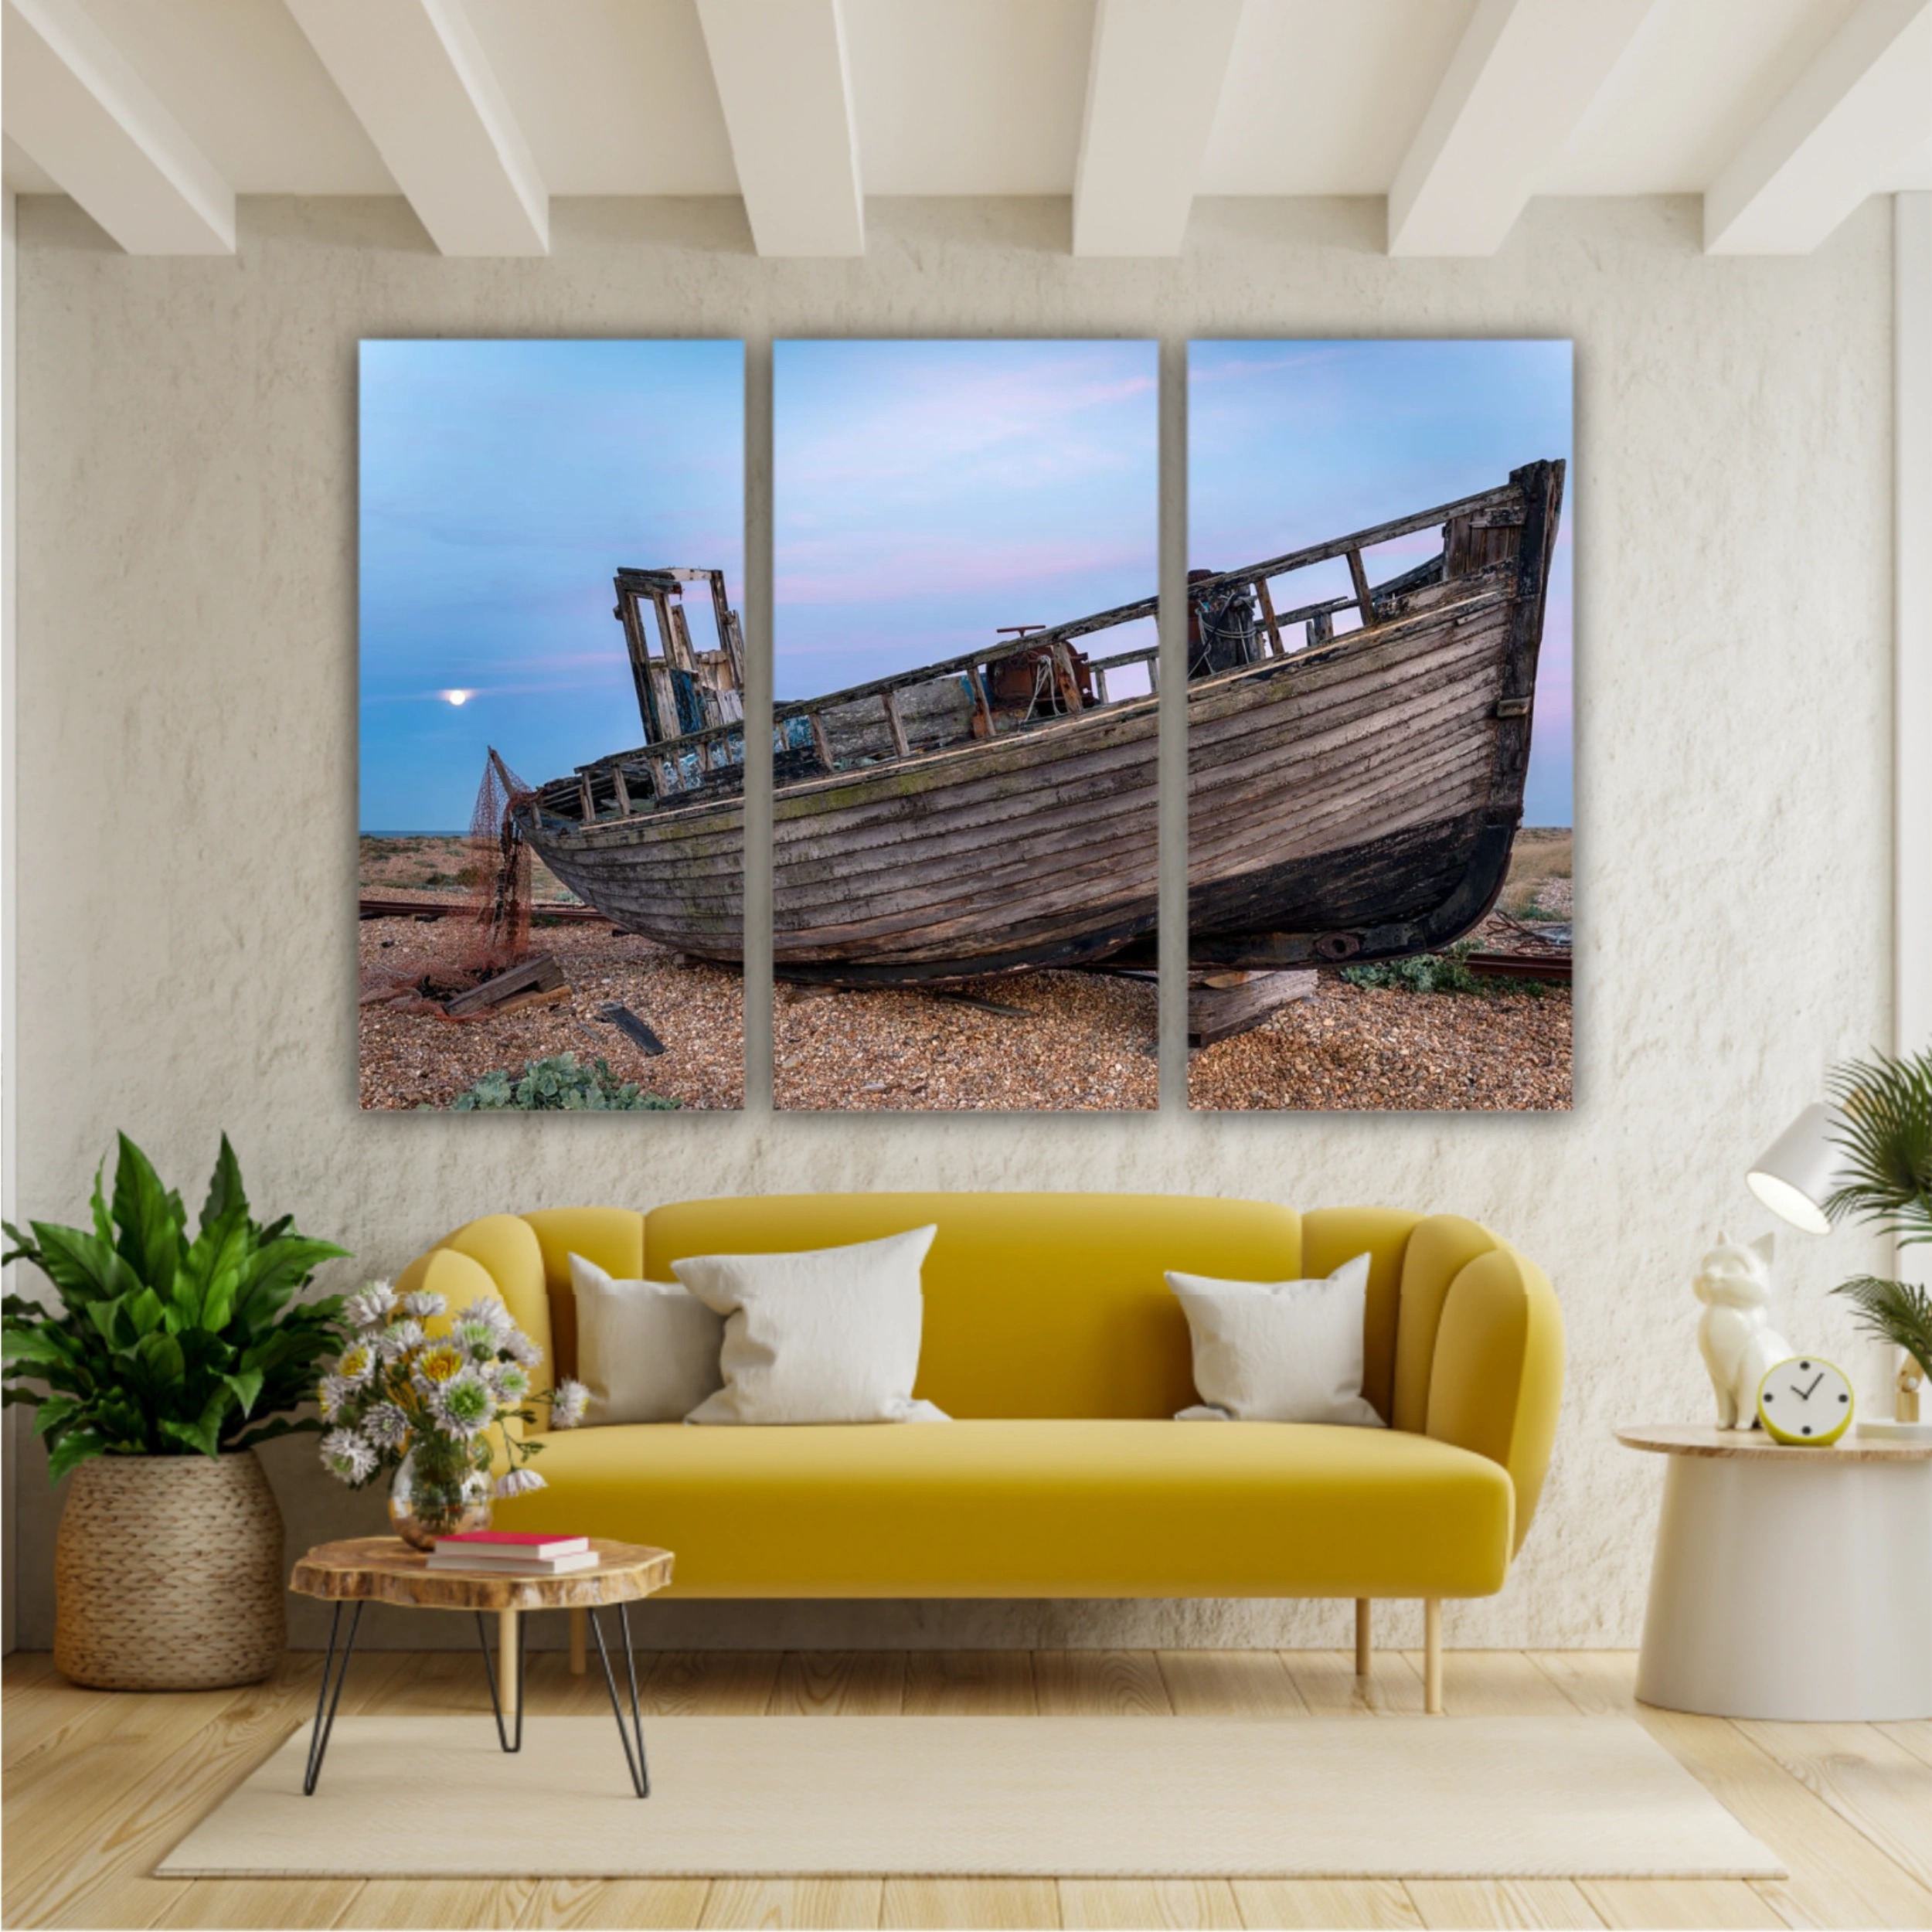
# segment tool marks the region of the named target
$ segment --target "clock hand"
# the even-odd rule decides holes
[[[1799,1392],[1801,1400],[1808,1401],[1812,1395],[1823,1379],[1823,1374],[1821,1371],[1809,1387]]]

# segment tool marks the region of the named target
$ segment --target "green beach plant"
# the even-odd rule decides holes
[[[556,1056],[531,1061],[519,1074],[498,1070],[487,1073],[451,1103],[451,1111],[674,1111],[682,1104],[677,1099],[646,1094],[634,1083],[619,1080],[601,1056],[587,1066],[567,1052]]]
[[[236,1158],[225,1134],[196,1230],[191,1235],[180,1194],[165,1188],[145,1154],[121,1134],[111,1202],[96,1172],[90,1229],[32,1221],[26,1231],[2,1223],[10,1245],[0,1266],[24,1260],[38,1267],[56,1291],[55,1308],[10,1293],[0,1304],[5,1403],[32,1406],[36,1432],[46,1440],[54,1480],[94,1455],[215,1455],[321,1427],[318,1419],[291,1414],[312,1394],[316,1363],[341,1345],[340,1297],[297,1303],[294,1298],[321,1262],[347,1256],[346,1249],[298,1233],[287,1216],[264,1226],[251,1218]]]
[[[1440,954],[1422,954],[1362,965],[1341,968],[1342,979],[1356,986],[1427,994],[1513,995],[1542,997],[1546,989],[1536,981],[1516,981],[1473,972],[1466,962],[1474,947],[1468,942],[1460,942]]]

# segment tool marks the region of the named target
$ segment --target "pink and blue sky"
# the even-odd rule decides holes
[[[1499,485],[1517,466],[1572,454],[1572,349],[1568,341],[1270,341],[1194,342],[1189,353],[1189,553],[1190,567],[1223,571]],[[1574,466],[1570,470],[1546,613],[1523,822],[1546,827],[1572,824]],[[1350,594],[1346,564],[1338,559],[1274,583],[1277,608]],[[1429,531],[1374,549],[1367,558],[1372,580],[1389,578],[1440,549],[1440,533]]]
[[[642,739],[621,628],[613,617],[613,572],[620,566],[723,567],[733,607],[743,608],[743,345],[734,341],[378,341],[360,345],[360,826],[367,832],[466,830],[489,744],[532,784]],[[700,648],[710,644],[709,598],[689,597],[688,615]]]
[[[743,353],[736,342],[370,341],[362,345],[360,394],[361,800],[365,831],[452,830],[465,826],[488,743],[535,782],[640,738],[610,578],[619,565],[719,566],[743,607]],[[1142,341],[781,342],[774,348],[777,695],[805,696],[990,644],[1002,624],[1056,622],[1152,593],[1158,570],[1158,379],[1155,345]],[[1190,348],[1190,563],[1223,570],[1491,486],[1522,462],[1571,452],[1571,351],[1565,342],[1198,342]],[[1573,473],[1546,621],[1526,822],[1570,822]],[[1374,575],[1389,576],[1434,547],[1424,535],[1374,553]],[[1302,599],[1346,592],[1339,562],[1296,580]],[[1151,623],[1093,638],[1097,655],[1152,641]],[[692,600],[694,631],[708,628],[706,600]]]
[[[1000,625],[1057,623],[1155,593],[1158,572],[1158,367],[1156,345],[1147,341],[784,341],[774,345],[775,689],[779,699],[813,696],[994,644]],[[1155,640],[1151,621],[1087,640],[1097,655],[1143,646]],[[1137,687],[1117,679],[1116,696]]]

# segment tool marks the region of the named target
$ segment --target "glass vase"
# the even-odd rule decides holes
[[[487,1444],[438,1441],[414,1444],[396,1467],[387,1507],[395,1532],[410,1546],[427,1552],[438,1538],[488,1529],[492,1520],[491,1471]]]

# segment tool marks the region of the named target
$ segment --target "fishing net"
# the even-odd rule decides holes
[[[366,966],[360,984],[362,1002],[414,1000],[398,1010],[442,1012],[440,1002],[523,961],[529,954],[532,901],[532,854],[515,828],[510,809],[529,789],[494,753],[487,759],[454,878],[457,892],[434,893],[447,910],[420,896],[401,900],[396,917],[411,921],[406,942],[386,939],[379,948],[394,957]]]
[[[530,791],[493,751],[487,759],[471,817],[469,838],[471,859],[466,871],[476,902],[468,925],[477,951],[474,964],[502,969],[523,958],[528,952],[532,912],[532,870],[530,851],[517,832],[511,815],[512,806]]]

